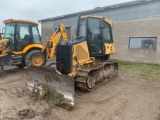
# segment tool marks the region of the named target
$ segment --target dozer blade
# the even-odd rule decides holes
[[[40,89],[40,87],[42,91],[43,89],[42,85],[48,86],[50,88],[57,94],[55,95],[60,95],[58,96],[62,97],[57,99],[62,101],[60,102],[62,103],[69,108],[73,108],[74,106],[74,80],[73,78],[66,75],[62,75],[57,73],[55,69],[56,68],[39,67],[32,66],[30,67],[29,67],[26,73],[27,81],[26,86],[29,88],[35,88],[35,87]]]

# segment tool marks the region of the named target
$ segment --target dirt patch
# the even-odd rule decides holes
[[[35,114],[33,110],[31,109],[26,109],[18,111],[18,114],[17,115],[22,119],[30,119],[35,117]]]
[[[146,79],[146,74],[127,70],[123,69],[120,69],[118,76],[108,82],[104,82],[97,87],[96,89],[91,92],[87,93],[76,90],[75,93],[75,108],[71,111],[58,107],[45,100],[41,100],[37,99],[36,101],[30,98],[29,94],[24,90],[25,78],[25,69],[23,70],[17,69],[15,68],[5,72],[5,73],[0,79],[0,102],[1,100],[0,109],[0,120],[19,120],[23,119],[38,120],[52,120],[50,119],[59,120],[118,120],[160,120],[160,81],[154,81]]]

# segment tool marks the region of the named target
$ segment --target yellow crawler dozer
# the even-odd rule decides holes
[[[55,91],[63,100],[63,104],[64,104],[70,107],[74,107],[74,88],[77,87],[85,91],[89,91],[94,88],[97,83],[104,79],[118,74],[118,63],[114,61],[110,62],[108,61],[110,55],[115,53],[115,49],[112,32],[113,22],[105,17],[97,16],[82,16],[78,19],[77,32],[77,37],[73,39],[61,43],[61,42],[56,45],[56,64],[55,67],[41,67],[31,66],[27,72],[27,87],[32,88],[43,90],[43,86],[47,86]],[[51,50],[55,48],[50,42],[47,47]],[[48,54],[55,54],[52,52],[48,52]]]

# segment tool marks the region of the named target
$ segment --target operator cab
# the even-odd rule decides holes
[[[78,27],[76,28],[80,28],[77,31],[77,37],[85,37],[86,41],[87,39],[88,47],[89,51],[91,56],[104,56],[106,53],[105,44],[108,43],[113,43],[112,28],[112,24],[114,23],[108,19],[102,17],[86,16],[86,17],[84,16],[83,18],[79,19]]]
[[[14,51],[22,51],[27,45],[32,44],[41,44],[40,33],[39,35],[38,27],[38,23],[32,21],[26,20],[22,20],[8,19],[10,20],[5,20],[4,22],[5,26],[5,30],[3,38],[5,39],[9,39],[9,42],[11,46],[11,50]]]

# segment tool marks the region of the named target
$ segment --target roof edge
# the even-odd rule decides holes
[[[36,22],[29,20],[16,19],[6,19],[8,20],[4,20],[3,23],[6,24],[14,22],[20,22],[25,23],[38,24],[38,22]]]
[[[142,3],[154,1],[159,1],[157,0],[135,0],[133,1],[132,1],[121,3],[111,5],[102,7],[97,7],[93,9],[82,11],[68,14],[59,16],[53,17],[48,18],[39,20],[38,22],[51,21],[49,20],[60,19],[61,18],[74,16],[80,14],[82,15],[90,13],[102,11],[108,9],[113,9],[121,7],[134,5]]]

